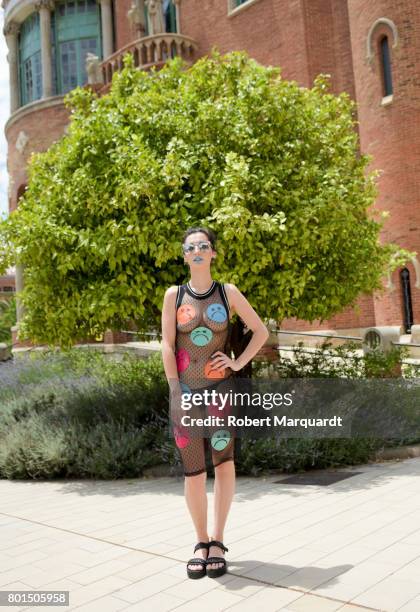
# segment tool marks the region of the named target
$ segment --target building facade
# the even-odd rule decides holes
[[[102,93],[107,91],[114,72],[122,67],[123,54],[130,52],[140,70],[162,65],[169,58],[179,54],[192,63],[216,46],[222,53],[244,49],[261,64],[281,66],[283,78],[296,80],[302,86],[311,87],[317,73],[330,73],[333,93],[347,92],[358,103],[358,125],[361,152],[374,155],[372,167],[382,169],[375,208],[391,212],[383,230],[383,240],[396,242],[410,250],[420,252],[420,81],[416,73],[416,59],[420,51],[420,44],[415,35],[420,27],[420,4],[415,0],[403,0],[399,3],[383,0],[16,0],[15,0],[3,0],[10,80],[10,116],[4,128],[8,144],[9,210],[16,208],[27,183],[26,164],[31,152],[45,150],[63,134],[69,119],[63,96],[75,86],[89,83]],[[417,258],[384,280],[384,291],[360,297],[356,308],[347,308],[327,321],[310,323],[291,319],[282,322],[282,328],[300,330],[326,329],[359,334],[367,327],[378,325],[400,325],[408,334],[412,324],[420,322],[420,264]],[[24,270],[16,266],[16,291],[23,287]],[[110,334],[107,339],[124,340],[123,335]]]

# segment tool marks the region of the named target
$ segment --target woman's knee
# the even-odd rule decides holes
[[[189,473],[190,472],[184,472],[184,476],[186,480],[187,479],[191,482],[201,482],[202,480],[206,480],[207,474],[207,470],[208,469],[205,468],[201,469],[201,470]]]
[[[216,469],[219,473],[222,472],[231,471],[234,466],[234,458],[232,457],[228,457],[223,459],[217,458],[213,458],[213,466],[215,470],[216,472]]]

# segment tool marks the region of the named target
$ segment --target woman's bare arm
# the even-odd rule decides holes
[[[176,322],[176,313],[175,308],[176,304],[177,288],[176,286],[172,286],[166,290],[164,297],[162,312],[162,357],[165,372],[168,382],[179,380],[179,376],[175,356]]]

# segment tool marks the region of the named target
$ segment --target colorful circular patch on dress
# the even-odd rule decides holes
[[[225,307],[220,303],[213,303],[208,306],[206,311],[208,318],[212,321],[219,323],[226,321],[227,317],[227,313]]]
[[[196,317],[196,311],[193,305],[189,304],[184,304],[179,307],[177,311],[177,321],[180,325],[184,325],[188,323]]]
[[[212,362],[210,359],[206,364],[204,369],[205,377],[209,379],[220,379],[225,377],[225,368],[220,369],[220,370],[213,367]]]
[[[186,370],[188,367],[190,363],[190,356],[187,350],[186,350],[182,348],[175,354],[176,359],[177,367],[178,372],[182,372]]]
[[[213,433],[211,440],[211,444],[213,448],[217,451],[221,451],[225,449],[229,443],[231,438],[231,433],[227,430],[218,430]]]
[[[190,337],[193,343],[198,346],[204,346],[208,344],[211,340],[213,336],[212,331],[208,328],[204,326],[201,326],[196,328],[190,333]]]
[[[181,449],[185,448],[189,443],[190,439],[187,431],[180,427],[175,426],[174,429],[174,436],[177,447]]]

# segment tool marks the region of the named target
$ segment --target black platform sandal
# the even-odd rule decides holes
[[[226,560],[224,557],[207,557],[207,565],[214,563],[223,563],[223,567],[213,568],[207,568],[207,576],[211,578],[215,578],[220,576],[226,573],[227,569]],[[221,541],[211,540],[208,544],[210,550],[210,546],[217,546],[223,550],[224,552],[228,552],[228,549]]]
[[[196,557],[189,560],[187,564],[187,573],[189,578],[194,579],[203,578],[206,574],[206,566],[207,560],[197,557]],[[204,548],[209,550],[209,542],[200,542],[196,544],[194,549],[194,553],[198,550]],[[188,565],[201,565],[203,569],[199,570],[194,570],[189,568]]]

